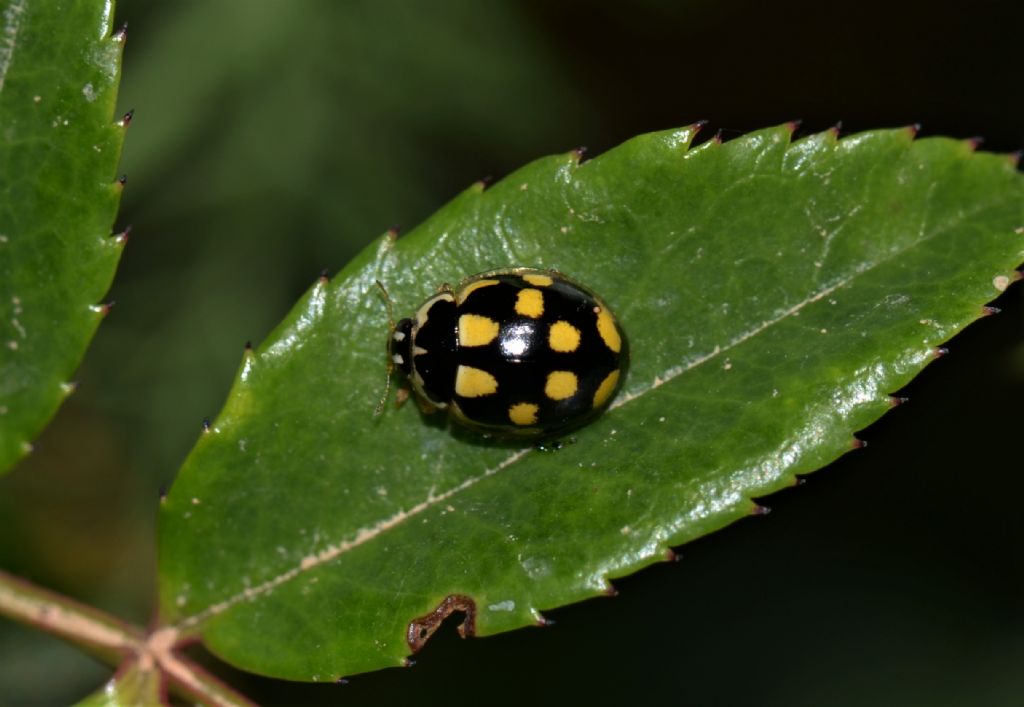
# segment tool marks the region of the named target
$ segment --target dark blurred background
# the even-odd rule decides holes
[[[39,441],[37,453],[0,482],[0,566],[144,624],[152,605],[156,500],[195,440],[203,417],[216,415],[235,374],[245,341],[262,339],[322,269],[336,270],[390,225],[412,227],[473,180],[501,176],[538,156],[586,145],[594,155],[637,133],[706,120],[727,139],[756,128],[802,118],[804,134],[842,123],[844,132],[921,123],[923,135],[983,136],[985,149],[1010,152],[1024,147],[1020,2],[818,2],[555,2],[222,0],[154,3],[120,1],[116,16],[130,25],[120,103],[136,110],[122,161],[129,178],[119,224],[135,226],[111,295],[118,305],[104,322],[79,373],[80,388]],[[557,626],[462,642],[447,625],[409,668],[353,677],[347,685],[301,686],[225,673],[253,698],[267,704],[608,704],[629,702],[688,705],[1024,705],[1024,523],[1019,510],[1024,484],[1019,452],[1024,394],[1024,286],[1015,285],[996,303],[1004,313],[975,323],[904,392],[910,401],[861,434],[870,446],[811,476],[803,486],[765,499],[773,511],[682,548],[682,560],[616,582],[620,595],[548,612]],[[100,684],[110,672],[60,641],[0,621],[0,705],[66,705]]]

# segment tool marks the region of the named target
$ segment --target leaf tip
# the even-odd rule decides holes
[[[785,123],[784,127],[789,131],[791,138],[801,126],[803,122],[803,119],[794,119]]]
[[[829,128],[826,132],[834,140],[838,140],[842,132],[842,121],[837,121],[833,126]]]
[[[904,128],[906,132],[911,140],[915,139],[921,131],[922,127],[921,123],[914,123],[909,125]]]
[[[204,435],[209,433],[211,430],[211,420],[207,417],[202,418],[202,431]]]
[[[20,446],[20,450],[22,457],[28,456],[34,452],[35,447],[32,443],[27,441],[23,441]]]
[[[133,109],[128,110],[117,123],[118,127],[127,128],[131,124],[134,114],[135,110]]]
[[[117,184],[118,188],[123,189],[126,184],[128,179],[126,174],[123,174],[115,180],[115,184]]]
[[[323,285],[330,283],[330,275],[328,269],[324,268],[321,271],[317,280],[318,284]]]
[[[868,446],[868,442],[860,438],[853,436],[850,446],[851,449],[855,450],[862,449]]]
[[[1000,308],[986,305],[981,308],[981,316],[984,317],[992,316],[998,314],[1002,311]]]
[[[771,508],[767,506],[761,505],[755,502],[752,506],[750,511],[750,515],[755,516],[763,516],[767,515],[771,513]]]
[[[123,43],[126,41],[128,26],[127,20],[110,36],[114,41],[119,43]]]
[[[1022,153],[1024,153],[1024,150],[1017,150],[1006,155],[1007,160],[1013,168],[1017,168],[1020,164]]]
[[[78,381],[68,381],[60,384],[61,391],[62,395],[65,399],[71,395],[77,390],[78,386]]]
[[[949,349],[946,347],[934,347],[932,350],[932,355],[934,359],[938,359],[943,357],[949,354]]]
[[[578,147],[570,151],[569,156],[573,163],[578,166],[585,161],[588,150],[587,146],[578,146]]]
[[[605,578],[604,582],[604,586],[602,590],[602,595],[609,597],[614,597],[618,596],[619,592],[609,580]]]

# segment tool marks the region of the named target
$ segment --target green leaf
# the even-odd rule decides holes
[[[9,0],[2,5],[0,40],[0,313],[0,472],[6,469],[32,448],[30,444],[74,386],[68,382],[106,309],[98,305],[113,276],[124,239],[110,236],[122,186],[115,178],[125,124],[112,122],[124,34],[111,35],[112,2],[98,0],[34,3],[27,0]]]
[[[934,358],[936,347],[983,313],[982,305],[1005,289],[1024,257],[1024,183],[1010,158],[973,152],[973,144],[940,138],[916,140],[911,129],[870,132],[839,139],[831,131],[791,142],[789,125],[723,143],[713,140],[691,149],[695,128],[641,136],[583,165],[576,153],[537,160],[487,190],[474,185],[401,240],[384,237],[329,282],[320,280],[258,349],[247,353],[225,408],[193,449],[160,512],[160,588],[162,619],[185,636],[200,634],[215,653],[245,669],[293,679],[318,680],[399,664],[451,610],[467,612],[466,630],[491,634],[543,621],[539,611],[604,593],[611,579],[664,559],[670,549],[757,511],[751,499],[783,488],[852,448],[855,432],[885,413],[895,392]],[[386,282],[399,316],[409,313],[439,285],[486,269],[519,265],[556,268],[596,290],[617,313],[631,341],[632,367],[613,407],[557,453],[518,449],[455,432],[409,405],[372,416],[384,379],[386,314],[373,280]]]

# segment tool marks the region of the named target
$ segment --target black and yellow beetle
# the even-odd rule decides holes
[[[594,293],[555,271],[519,268],[486,272],[468,278],[453,289],[446,286],[420,306],[412,318],[402,319],[393,329],[389,343],[390,361],[404,373],[424,407],[448,410],[453,420],[470,428],[497,436],[551,437],[577,427],[598,414],[611,400],[619,385],[628,352],[626,339],[611,311]]]

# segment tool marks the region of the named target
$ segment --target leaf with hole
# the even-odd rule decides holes
[[[935,357],[935,348],[980,315],[983,306],[1009,284],[1024,256],[1024,184],[1011,158],[974,152],[972,144],[943,138],[916,139],[912,130],[883,130],[838,138],[833,131],[791,140],[791,126],[780,126],[720,144],[716,139],[691,148],[695,127],[641,136],[581,165],[577,152],[538,160],[486,189],[474,185],[403,238],[383,237],[331,280],[318,281],[264,343],[245,354],[237,380],[221,413],[198,441],[161,508],[159,547],[161,619],[183,639],[200,635],[214,652],[244,669],[292,679],[330,681],[342,675],[401,664],[452,611],[464,614],[463,632],[485,635],[543,622],[541,611],[608,592],[608,581],[669,557],[670,549],[757,511],[753,498],[781,489],[851,449],[855,432],[885,413],[895,392]],[[509,265],[554,268],[595,289],[618,315],[630,341],[631,364],[620,394],[605,414],[550,452],[472,437],[408,405],[373,416],[385,372],[386,310],[373,281],[385,282],[399,315],[409,314],[442,283]]]
[[[31,449],[31,442],[75,386],[69,381],[106,309],[100,302],[112,279],[124,239],[110,236],[123,184],[115,179],[126,121],[113,122],[124,34],[111,34],[113,3],[88,0],[60,3],[31,3],[24,0],[7,0],[2,9],[3,39],[0,43],[0,141],[0,471],[7,469]]]

